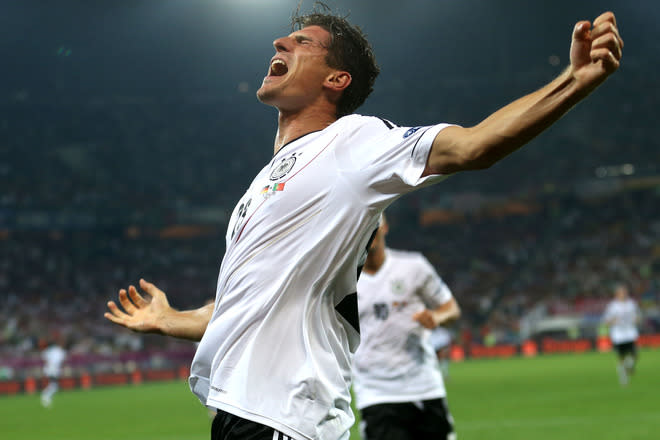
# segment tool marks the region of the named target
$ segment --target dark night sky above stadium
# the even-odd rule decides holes
[[[57,0],[4,1],[0,24],[3,36],[0,40],[0,53],[5,61],[0,77],[0,87],[6,92],[26,89],[33,93],[65,92],[73,94],[159,94],[196,92],[233,93],[242,82],[252,91],[259,85],[273,51],[271,43],[274,38],[288,32],[288,19],[298,0]],[[601,11],[611,9],[617,13],[626,45],[626,58],[658,57],[658,32],[656,24],[660,15],[660,3],[650,0],[627,1],[563,0],[536,2],[517,0],[413,0],[407,1],[375,0],[327,1],[341,12],[349,12],[352,21],[361,25],[370,37],[383,70],[382,83],[393,79],[407,83],[430,78],[485,77],[542,68],[552,74],[566,65],[569,39],[573,23],[582,18],[592,18]],[[548,58],[554,55],[559,63],[553,69]],[[311,5],[313,1],[304,1],[303,10]]]
[[[566,175],[589,175],[596,166],[629,161],[647,162],[649,148],[657,151],[647,134],[659,118],[651,89],[657,88],[657,73],[660,68],[660,2],[653,0],[565,0],[543,1],[515,0],[327,0],[327,4],[361,26],[373,44],[382,72],[370,97],[359,113],[380,115],[402,125],[447,122],[471,125],[515,98],[529,92],[555,77],[567,64],[572,27],[579,19],[594,19],[601,11],[615,11],[626,47],[622,68],[596,93],[541,139],[546,142],[535,149],[525,149],[499,167],[500,175],[479,174],[478,179],[502,182],[502,177],[517,173],[520,167],[545,166],[549,155],[556,160],[555,144],[562,144],[564,164],[559,165]],[[272,40],[289,32],[289,19],[299,0],[6,0],[0,15],[0,56],[4,63],[0,73],[0,103],[21,107],[27,114],[41,105],[40,118],[52,118],[33,130],[43,132],[48,124],[72,135],[61,134],[51,140],[63,146],[73,142],[107,143],[108,133],[76,135],[63,120],[67,103],[73,103],[69,120],[79,120],[87,102],[110,102],[117,97],[151,100],[161,113],[158,118],[168,120],[178,109],[177,100],[208,103],[196,108],[210,119],[198,131],[218,140],[238,134],[231,130],[248,118],[256,128],[249,142],[264,154],[255,163],[267,160],[276,124],[274,109],[259,104],[254,96],[274,52]],[[635,157],[611,153],[626,150],[618,147],[622,136],[628,139]],[[634,140],[628,136],[630,120],[639,125]],[[16,126],[23,113],[9,116],[7,126]],[[578,167],[570,153],[583,157],[592,155]],[[126,111],[127,106],[108,109],[104,115]],[[308,12],[314,1],[305,0],[301,9]],[[156,131],[145,120],[138,120],[150,132]],[[590,136],[596,132],[601,138],[595,143]],[[199,166],[190,159],[190,170]],[[253,172],[256,165],[243,163]],[[515,161],[531,158],[524,165]],[[199,121],[199,113],[189,117]],[[472,182],[472,175],[461,182]]]

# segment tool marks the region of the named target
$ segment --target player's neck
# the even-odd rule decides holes
[[[274,146],[274,155],[285,145],[309,133],[322,130],[330,125],[337,120],[334,112],[309,106],[308,108],[295,112],[287,112],[280,109],[278,120],[278,128],[275,139]]]
[[[386,258],[386,253],[384,247],[380,247],[371,251],[368,255],[363,268],[363,271],[370,274],[374,274],[380,270],[384,263]]]

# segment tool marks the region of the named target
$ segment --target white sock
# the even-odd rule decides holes
[[[617,370],[619,378],[619,381],[621,385],[627,385],[628,383],[628,376],[627,371],[623,363],[619,363],[617,366]]]
[[[635,364],[635,360],[634,357],[630,356],[626,356],[623,363],[627,371],[629,372],[633,369]]]
[[[42,391],[42,396],[44,399],[49,401],[52,400],[52,396],[57,392],[59,387],[56,383],[51,383]]]

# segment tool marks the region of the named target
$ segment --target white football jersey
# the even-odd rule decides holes
[[[364,261],[367,245],[378,224],[380,213],[398,197],[415,189],[442,180],[442,175],[421,178],[433,139],[447,124],[425,127],[401,128],[379,118],[351,115],[342,118],[321,131],[310,133],[282,147],[254,180],[233,211],[226,236],[226,251],[219,273],[214,312],[192,362],[190,384],[194,393],[207,405],[274,428],[296,439],[347,439],[354,420],[350,406],[350,357],[359,341],[356,288],[358,268]]]
[[[419,401],[445,397],[446,391],[435,352],[429,341],[430,331],[412,318],[416,312],[439,307],[452,299],[451,291],[437,274],[426,258],[421,253],[398,251],[387,249],[383,266],[374,274],[362,273],[358,282],[359,314],[361,329],[361,342],[355,354],[353,364],[354,379],[353,383],[357,408],[361,409],[375,404]]]
[[[442,326],[439,326],[431,331],[430,338],[430,343],[433,348],[436,352],[439,350],[449,347],[451,345],[452,337],[451,332],[446,328]]]
[[[624,301],[614,300],[609,303],[606,309],[603,320],[611,320],[615,321],[610,326],[610,337],[613,344],[620,344],[635,341],[639,336],[636,323],[639,316],[639,309],[635,301],[629,298]]]
[[[42,359],[44,362],[43,372],[45,376],[58,378],[61,373],[61,368],[66,358],[66,351],[62,348],[56,345],[52,345],[45,349],[44,349],[41,355]]]

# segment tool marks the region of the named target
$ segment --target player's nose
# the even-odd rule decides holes
[[[289,51],[290,45],[290,37],[281,37],[273,41],[273,46],[277,52],[284,52]]]

